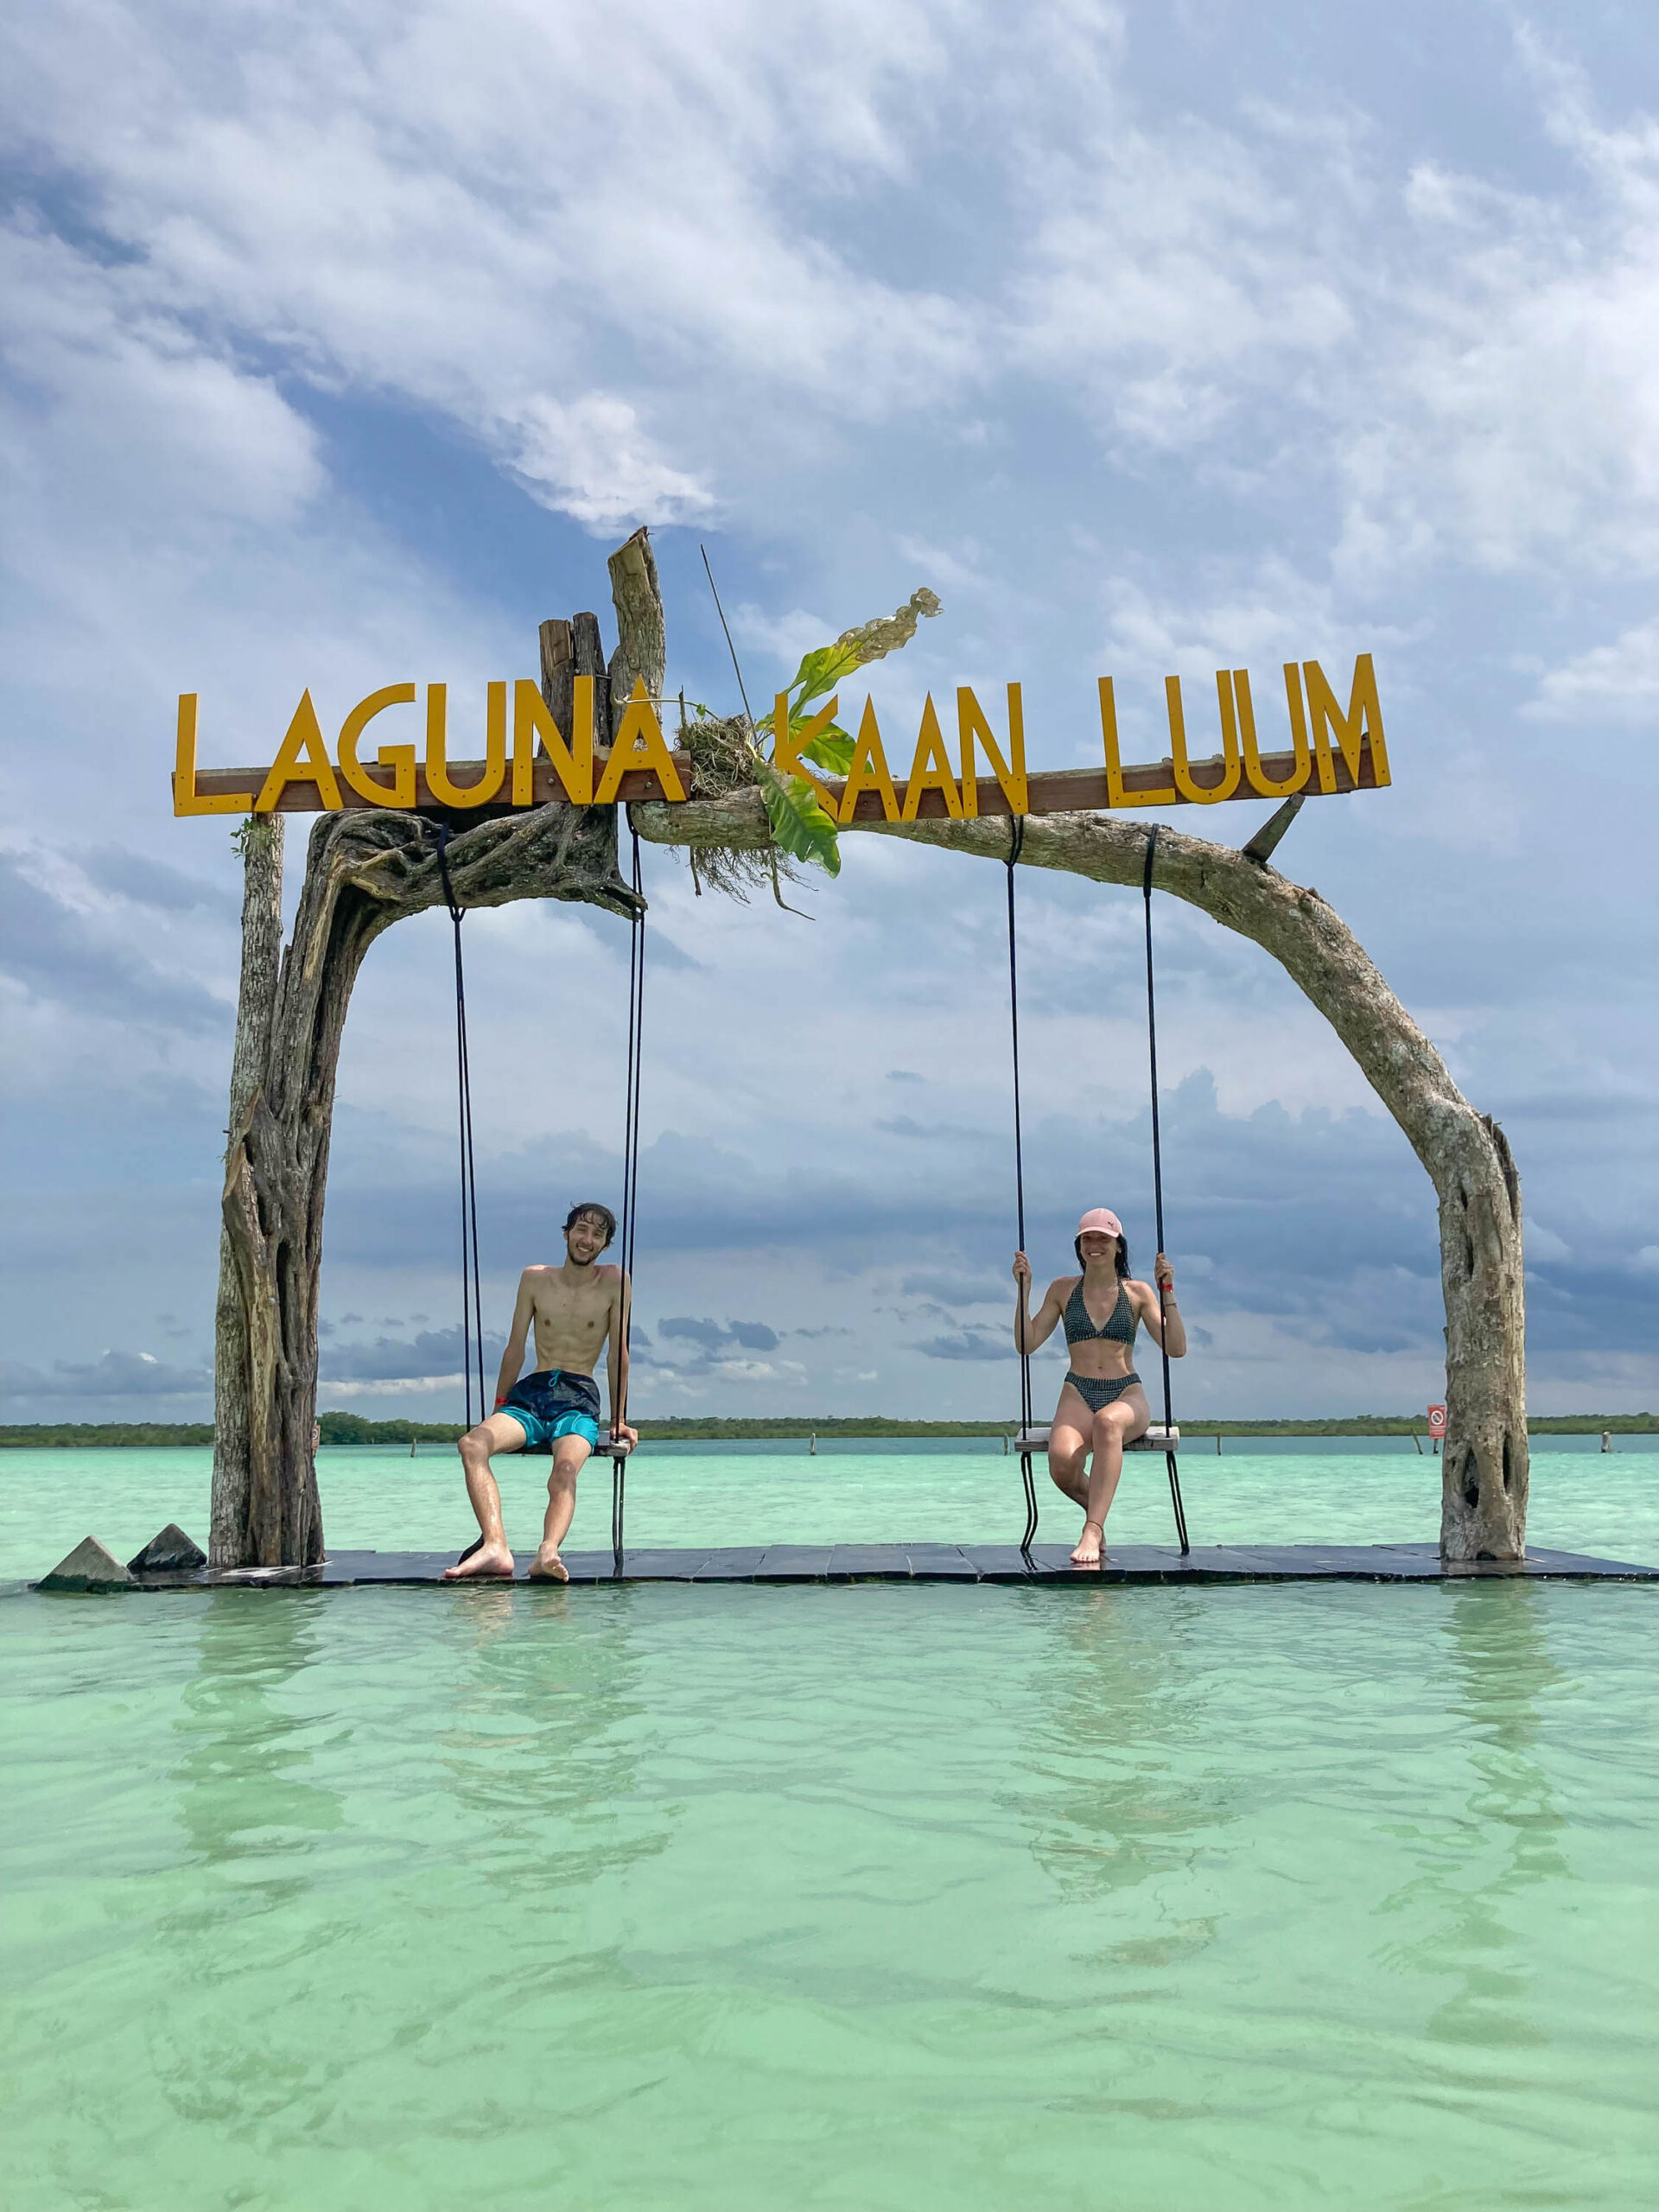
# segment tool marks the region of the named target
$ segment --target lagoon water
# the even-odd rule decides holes
[[[1486,1582],[1421,1588],[612,1587],[198,1593],[3,1602],[6,2200],[18,2212],[89,2209],[626,2208],[1070,2209],[1649,2208],[1658,2192],[1659,1590]],[[629,1535],[639,1542],[1010,1538],[1020,1524],[1017,1462],[966,1447],[825,1452],[646,1449],[629,1481]],[[1432,1539],[1439,1469],[1401,1440],[1389,1450],[1191,1455],[1182,1465],[1195,1541]],[[0,1577],[39,1573],[90,1528],[124,1555],[170,1517],[205,1533],[205,1452],[0,1454]],[[327,1529],[336,1546],[458,1547],[470,1531],[448,1453],[322,1452]],[[1624,1440],[1615,1454],[1535,1453],[1535,1543],[1659,1561],[1659,1459]],[[1161,1460],[1134,1462],[1110,1532],[1117,1541],[1167,1540]],[[540,1475],[523,1465],[507,1478],[509,1534],[533,1541]],[[608,1485],[588,1481],[572,1548],[608,1541]],[[1045,1538],[1073,1520],[1045,1499]]]

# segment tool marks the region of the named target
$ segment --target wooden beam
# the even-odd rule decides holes
[[[199,769],[195,780],[199,796],[245,796],[250,807],[264,781],[264,771],[255,769]],[[665,797],[654,768],[626,772],[620,779],[620,797],[626,802],[660,800]],[[284,812],[325,812],[317,785],[308,779],[287,784],[275,810]],[[563,794],[550,761],[538,755],[533,769],[534,804],[539,806],[561,798]],[[505,795],[511,786],[512,764],[496,799],[459,816],[463,820],[485,821],[514,810]],[[432,798],[423,766],[416,766],[415,810],[457,815]],[[453,783],[464,786],[480,780],[486,764],[477,760],[450,761],[447,771]],[[369,810],[372,804],[340,779],[341,810]],[[684,787],[690,789],[692,766],[689,754],[676,753],[672,756]],[[594,754],[594,787],[603,774],[609,753],[601,750]]]
[[[1110,810],[1106,772],[1104,766],[1033,772],[1027,779],[1028,815],[1038,816],[1071,812],[1106,812]],[[1172,765],[1167,758],[1161,762],[1124,766],[1122,779],[1126,793],[1160,792],[1158,808],[1193,803],[1174,794]],[[1377,788],[1369,740],[1365,741],[1357,783],[1338,747],[1333,748],[1334,780],[1337,794]],[[976,780],[978,813],[982,817],[1008,817],[1014,810],[995,778],[981,778]],[[1192,780],[1203,789],[1216,788],[1223,780],[1226,765],[1220,755],[1191,763]],[[1296,772],[1294,753],[1262,754],[1260,766],[1267,780],[1287,784]],[[864,789],[855,799],[852,818],[861,822],[884,818],[880,793]],[[918,819],[942,819],[949,815],[943,793],[930,790],[921,793],[917,810]],[[1262,804],[1265,798],[1243,779],[1230,800]],[[1316,767],[1300,795],[1310,798],[1323,795]],[[826,787],[840,798],[845,785],[825,778]],[[895,787],[902,811],[907,786],[900,782]]]
[[[1109,810],[1106,771],[1104,766],[1033,772],[1027,779],[1029,815]],[[250,805],[264,781],[264,771],[245,769],[200,769],[195,784],[200,796],[245,796]],[[1125,766],[1122,783],[1129,795],[1160,791],[1159,808],[1193,803],[1173,795],[1170,762]],[[1377,788],[1368,741],[1357,782],[1338,747],[1332,750],[1336,793]],[[660,800],[664,797],[656,771],[645,768],[624,774],[619,794],[626,803]],[[278,801],[278,811],[324,811],[315,783],[304,780],[289,783]],[[995,778],[980,778],[976,784],[979,815],[1007,817],[1013,810]],[[550,762],[538,756],[534,767],[534,804],[541,806],[563,795]],[[1289,752],[1262,756],[1263,775],[1275,783],[1287,784],[1295,772],[1295,756]],[[1203,788],[1215,788],[1223,779],[1224,762],[1217,756],[1190,764],[1192,781]],[[852,819],[867,822],[883,818],[880,795],[865,789],[855,799]],[[562,658],[564,639],[545,640],[544,676],[556,683],[568,664]],[[942,792],[923,791],[916,811],[921,819],[945,818],[948,811]],[[483,761],[456,761],[448,771],[454,782],[464,785],[483,776]],[[448,812],[429,795],[423,767],[417,767],[416,810]],[[677,751],[672,757],[685,789],[691,788],[692,764],[689,755]],[[355,810],[371,804],[341,781],[343,808]],[[480,821],[512,810],[504,798],[475,810]],[[1231,800],[1262,803],[1263,798],[1243,779]],[[1323,795],[1316,771],[1300,796],[1310,798]],[[607,753],[595,754],[595,784],[601,776]],[[844,785],[824,778],[825,787],[840,799]],[[895,786],[901,810],[907,789],[902,781]]]

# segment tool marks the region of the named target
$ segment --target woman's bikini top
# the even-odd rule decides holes
[[[1115,1339],[1132,1347],[1139,1322],[1123,1282],[1120,1279],[1117,1300],[1110,1317],[1097,1329],[1090,1319],[1083,1296],[1081,1277],[1073,1288],[1064,1312],[1064,1329],[1068,1345],[1081,1340]]]

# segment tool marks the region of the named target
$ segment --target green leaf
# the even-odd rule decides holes
[[[804,656],[788,689],[799,691],[793,705],[798,709],[830,690],[861,664],[857,649],[838,643],[817,649]]]
[[[812,785],[803,777],[782,778],[767,762],[756,763],[760,791],[775,843],[791,857],[805,861],[816,861],[832,876],[838,875],[840,868],[836,825],[823,809]]]
[[[809,744],[801,749],[799,757],[812,763],[830,773],[843,777],[849,772],[855,747],[854,737],[836,725],[831,724]]]

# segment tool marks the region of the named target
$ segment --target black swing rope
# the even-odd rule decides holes
[[[459,1107],[463,1334],[463,1370],[466,1427],[474,1427],[473,1387],[475,1361],[480,1421],[484,1420],[488,1406],[484,1377],[484,1357],[474,1150],[461,930],[465,910],[456,899],[446,855],[451,835],[448,823],[437,825],[437,860],[444,897],[452,922],[455,983],[458,1098]]]
[[[473,1389],[475,1369],[480,1421],[486,1414],[475,1165],[461,926],[465,912],[455,893],[448,863],[448,824],[437,825],[437,858],[443,893],[452,923],[455,977],[457,1070],[460,1141],[464,1388],[466,1427],[474,1427]],[[631,1342],[632,1279],[638,1217],[640,1085],[643,1059],[644,902],[639,837],[632,832],[632,881],[634,900],[631,914],[622,1215],[620,1237],[621,1262],[630,1290],[624,1311],[624,1348]],[[613,1566],[620,1573],[623,1558],[626,1459],[613,1458]],[[480,1547],[481,1537],[461,1554],[463,1560]],[[618,1404],[618,1420],[626,1419],[625,1399]]]
[[[1014,1115],[1017,1248],[1023,1254],[1026,1247],[1018,1014],[1017,945],[1014,874],[1023,846],[1026,822],[1023,814],[1011,817],[1010,847],[1006,863]],[[1027,1522],[1020,1549],[1028,1555],[1036,1534],[1039,1515],[1030,1446],[1027,1440],[1033,1422],[1031,1357],[1026,1341],[1025,1317],[1028,1306],[1027,1286],[1017,1284],[1018,1310],[1020,1319],[1020,1462],[1027,1507]]]
[[[1014,874],[1023,847],[1026,817],[1018,815],[1012,819],[1009,852],[1006,860],[1017,1230],[1019,1249],[1024,1251],[1026,1236],[1018,1017],[1017,940]],[[1155,1003],[1152,921],[1152,893],[1158,825],[1149,830],[1143,879],[1145,923],[1151,1116],[1157,1250],[1163,1252],[1165,1234],[1161,1168],[1161,1141],[1156,1049]],[[1039,1516],[1031,1450],[1028,1446],[1020,1452],[1027,1506],[1027,1522],[1020,1549],[1028,1556],[1037,1531]],[[1185,1556],[1190,1550],[1175,1451],[1166,1446],[1165,1456],[1180,1553]],[[1031,1363],[1021,1327],[1020,1435],[1022,1446],[1033,1427]],[[1160,1341],[1165,1429],[1173,1429],[1171,1373],[1168,1352]],[[1161,1340],[1166,1319],[1164,1286],[1157,1281]],[[1028,1300],[1021,1285],[1019,1311],[1023,1314]]]
[[[645,971],[645,912],[639,836],[632,824],[632,887],[635,899],[630,918],[630,951],[620,1256],[626,1286],[622,1342],[626,1351],[631,1344],[633,1271],[637,1229],[640,1131],[639,1098],[643,1062],[643,1001]],[[622,1572],[624,1550],[626,1458],[613,1459],[613,1554],[614,1572]],[[626,1395],[618,1400],[617,1420],[626,1420]]]
[[[1151,1113],[1157,1252],[1163,1253],[1165,1235],[1161,1169],[1161,1154],[1156,1043],[1152,912],[1153,874],[1160,825],[1153,824],[1148,831],[1143,879]],[[1173,1427],[1170,1360],[1165,1343],[1166,1300],[1164,1286],[1154,1266],[1154,1277],[1158,1291],[1165,1428]],[[1181,1555],[1187,1555],[1190,1548],[1179,1478],[1176,1452],[1166,1446],[1165,1456]]]

